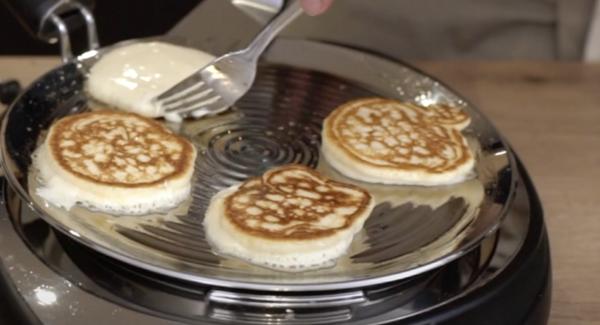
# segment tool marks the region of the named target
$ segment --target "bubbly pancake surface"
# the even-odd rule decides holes
[[[464,180],[472,170],[474,163],[474,158],[461,131],[471,122],[469,116],[459,108],[442,105],[436,105],[425,107],[383,98],[369,98],[352,101],[335,109],[325,120],[322,134],[323,142],[322,151],[326,158],[334,167],[347,176],[364,181],[391,184],[438,185],[455,183]]]
[[[181,201],[189,192],[196,152],[192,144],[186,140],[174,134],[157,122],[134,114],[104,110],[74,115],[63,118],[53,124],[45,140],[36,153],[35,163],[46,183],[46,188],[41,191],[50,202],[68,208],[77,202],[99,209],[137,214],[156,208],[171,206]],[[64,192],[71,188],[73,197],[64,198],[50,190]],[[59,190],[57,186],[66,187]]]
[[[336,182],[325,178],[315,171],[303,166],[295,165],[287,165],[267,171],[262,177],[250,179],[242,184],[221,191],[212,200],[205,217],[205,226],[208,239],[219,252],[238,257],[253,263],[281,270],[298,271],[326,266],[346,251],[355,233],[359,231],[373,208],[373,200],[369,193],[363,189],[352,185]]]
[[[152,100],[156,97],[213,60],[214,56],[196,49],[179,46],[161,42],[139,42],[118,47],[103,55],[91,68],[86,84],[87,90],[95,99],[123,110],[149,117],[160,117],[165,115],[164,109]]]
[[[173,134],[156,122],[131,114],[108,111],[100,111],[66,117],[54,125],[48,139],[52,154],[64,169],[80,177],[86,178],[90,181],[114,186],[131,187],[149,185],[179,176],[189,168],[192,145],[187,141]]]

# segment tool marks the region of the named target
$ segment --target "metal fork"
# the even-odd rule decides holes
[[[167,117],[175,115],[182,118],[190,115],[197,118],[207,115],[216,114],[225,110],[231,106],[249,90],[255,78],[258,58],[278,33],[303,12],[298,1],[294,0],[266,26],[245,49],[223,55],[210,63],[154,99],[154,102],[164,109]]]

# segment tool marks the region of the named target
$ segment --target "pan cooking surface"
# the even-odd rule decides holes
[[[139,267],[173,277],[210,285],[263,290],[328,290],[371,285],[413,276],[444,264],[463,255],[498,226],[511,199],[514,185],[510,153],[491,125],[471,106],[438,82],[410,68],[359,52],[321,43],[282,40],[274,44],[259,70],[256,82],[251,91],[228,113],[202,120],[185,122],[177,131],[191,139],[199,151],[192,195],[184,204],[169,213],[143,216],[113,216],[76,207],[68,211],[50,205],[36,195],[34,190],[40,185],[29,156],[43,138],[44,133],[55,118],[91,109],[98,104],[86,97],[84,87],[86,62],[62,66],[38,80],[11,108],[3,124],[2,154],[8,180],[26,202],[52,225],[76,240],[100,252]],[[237,259],[216,255],[206,241],[202,224],[204,212],[212,196],[221,189],[262,173],[271,167],[288,163],[300,163],[317,169],[327,176],[364,187],[375,197],[377,205],[361,232],[355,238],[347,254],[338,260],[335,267],[300,273],[278,272],[251,265]],[[319,154],[321,122],[333,108],[349,100],[374,95],[393,97],[425,104],[440,102],[461,106],[470,113],[473,121],[466,134],[477,157],[477,178],[456,185],[437,187],[391,186],[363,183],[346,178],[331,168]]]

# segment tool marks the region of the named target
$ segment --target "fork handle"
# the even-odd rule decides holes
[[[292,0],[292,3],[289,5],[266,26],[254,39],[245,50],[249,60],[256,61],[260,55],[268,46],[281,30],[285,28],[290,23],[302,14],[303,11],[298,0]]]

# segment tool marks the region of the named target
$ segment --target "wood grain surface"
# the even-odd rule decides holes
[[[554,277],[553,300],[550,325],[581,325],[600,324],[600,65],[573,63],[535,62],[459,62],[417,62],[415,65],[440,79],[463,95],[482,110],[508,139],[524,162],[542,198],[550,237]],[[0,79],[14,77],[26,84],[59,62],[57,58],[0,57]]]
[[[464,95],[486,113],[514,147],[531,175],[543,202],[550,239],[554,277],[553,300],[550,325],[577,325],[600,324],[600,65],[589,65],[577,63],[523,62],[513,63],[475,63],[471,62],[451,63],[425,62],[417,65],[438,77]]]

